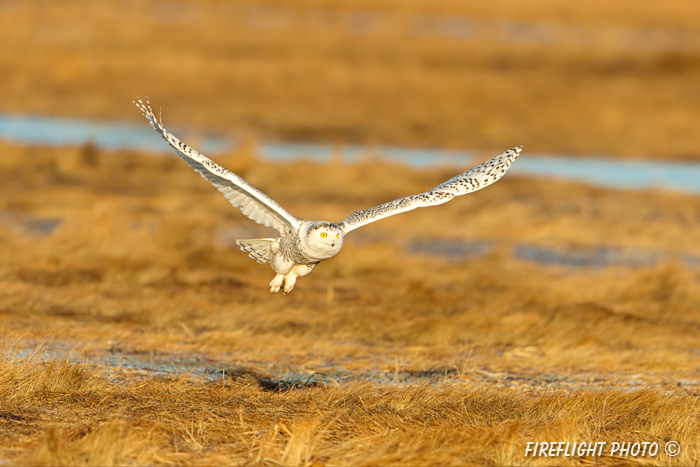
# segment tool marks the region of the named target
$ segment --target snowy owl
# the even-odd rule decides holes
[[[144,103],[139,99],[133,102],[154,128],[196,172],[209,181],[225,196],[234,207],[239,207],[246,216],[257,223],[276,229],[281,236],[276,238],[237,239],[236,244],[260,264],[269,262],[276,275],[270,283],[270,291],[288,293],[294,288],[297,278],[309,274],[320,262],[336,255],[342,248],[345,235],[351,231],[378,220],[418,208],[443,204],[455,197],[476,191],[494,183],[502,177],[521,152],[522,146],[510,149],[490,160],[458,175],[424,193],[398,199],[369,209],[357,211],[339,223],[303,220],[290,214],[277,203],[238,175],[219,165],[183,143],[164,128],[161,120],[155,116],[148,100]]]

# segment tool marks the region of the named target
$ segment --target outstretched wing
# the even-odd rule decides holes
[[[162,123],[155,115],[148,101],[144,104],[138,97],[134,102],[140,111],[149,121],[153,127],[177,152],[179,156],[204,178],[210,181],[230,202],[235,207],[239,207],[246,216],[257,223],[274,228],[283,236],[298,229],[301,220],[291,215],[277,203],[238,175],[219,165],[183,143],[165,129]]]
[[[521,152],[522,146],[510,149],[490,160],[450,179],[437,187],[424,193],[398,199],[370,209],[357,211],[339,224],[345,233],[384,218],[416,209],[422,207],[433,206],[445,203],[455,197],[476,191],[494,183],[502,177]]]

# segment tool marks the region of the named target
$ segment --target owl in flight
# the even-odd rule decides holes
[[[339,223],[303,220],[290,214],[277,203],[238,175],[219,165],[183,143],[164,128],[161,120],[155,116],[148,100],[145,104],[139,99],[133,102],[154,128],[196,172],[209,181],[225,196],[234,207],[239,207],[246,216],[257,223],[276,229],[281,236],[276,238],[238,239],[236,244],[260,264],[269,262],[276,275],[270,283],[271,294],[281,290],[286,294],[294,288],[297,278],[309,274],[320,262],[336,255],[342,247],[345,235],[351,231],[378,220],[418,208],[443,204],[455,197],[476,191],[494,183],[502,177],[521,152],[522,146],[510,149],[488,161],[454,177],[427,192],[402,198],[365,210],[357,211]]]

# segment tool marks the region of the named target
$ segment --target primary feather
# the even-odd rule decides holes
[[[340,223],[346,233],[368,224],[387,217],[406,212],[422,207],[433,206],[449,202],[452,198],[476,191],[494,183],[502,177],[522,150],[522,145],[508,150],[492,159],[452,178],[427,192],[402,198],[365,210],[359,210]]]
[[[211,160],[183,143],[165,129],[162,123],[155,115],[148,101],[144,104],[139,98],[134,102],[140,111],[149,121],[151,125],[177,152],[179,156],[204,178],[210,181],[229,201],[235,207],[239,207],[243,213],[252,220],[260,224],[274,228],[279,231],[282,236],[298,229],[300,220],[290,214],[268,196],[250,184],[241,177]]]

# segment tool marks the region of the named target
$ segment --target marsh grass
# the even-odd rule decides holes
[[[618,246],[679,254],[700,254],[699,198],[662,191],[618,191],[568,183],[507,177],[493,187],[442,206],[391,218],[349,235],[342,253],[300,280],[290,296],[272,296],[266,288],[273,272],[249,259],[226,239],[256,228],[178,159],[82,148],[51,149],[3,144],[0,162],[0,325],[8,350],[0,368],[0,457],[24,465],[223,464],[314,465],[522,464],[541,465],[636,462],[647,465],[698,464],[698,340],[700,280],[697,269],[676,259],[645,267],[568,268],[527,263],[511,254],[514,243],[566,247]],[[367,162],[354,165],[272,164],[254,160],[254,144],[216,160],[239,172],[298,216],[339,220],[356,210],[429,188],[452,175],[443,169],[416,171],[400,165]],[[524,457],[527,441],[659,441],[681,442],[681,456],[638,459]],[[498,245],[491,253],[459,262],[408,253],[404,245],[415,239],[493,240]],[[194,358],[224,367],[220,377],[199,377],[177,363]],[[154,372],[148,361],[170,361],[171,372]],[[300,380],[283,379],[286,373],[310,376]],[[144,363],[122,365],[115,356]]]
[[[82,1],[65,1],[57,4],[34,1],[13,2],[1,5],[3,17],[12,18],[0,32],[0,43],[12,45],[0,49],[0,111],[14,113],[141,121],[130,102],[137,96],[149,96],[155,106],[163,106],[168,124],[213,129],[221,132],[259,135],[266,139],[452,147],[493,151],[523,143],[533,153],[698,159],[698,141],[694,123],[699,120],[700,39],[697,34],[698,3],[692,0],[642,3],[635,0],[580,2],[548,0],[522,2],[404,1],[386,0],[345,3],[322,1],[177,1],[124,2],[111,0],[85,7]],[[451,38],[449,26],[424,33],[421,24],[463,17],[479,26],[465,30],[466,39]],[[516,33],[510,41],[498,37],[509,23]]]
[[[175,156],[153,157],[133,152],[105,152],[94,146],[47,148],[0,143],[0,433],[0,461],[21,465],[618,465],[694,465],[700,463],[698,436],[700,274],[690,258],[700,257],[700,197],[661,191],[620,191],[557,181],[507,177],[492,187],[441,206],[387,219],[349,234],[342,253],[303,278],[290,296],[269,295],[270,268],[256,264],[232,244],[233,239],[275,235],[247,220]],[[371,152],[358,164],[268,163],[256,159],[260,139],[476,148],[484,160],[512,145],[525,144],[527,153],[601,154],[624,157],[697,158],[699,57],[696,27],[699,5],[696,1],[488,1],[369,0],[166,1],[128,2],[107,0],[88,4],[78,1],[0,3],[0,44],[0,111],[16,113],[141,121],[130,101],[148,95],[170,124],[242,135],[243,145],[216,160],[241,175],[300,217],[338,221],[356,210],[431,188],[455,174],[447,169],[418,170],[372,160]],[[663,257],[652,265],[574,268],[525,262],[513,252],[521,244],[566,250],[611,247]],[[659,442],[661,450],[655,458],[573,457],[524,457],[529,442]],[[412,241],[492,242],[493,250],[464,260],[412,254]],[[456,40],[435,29],[426,35],[419,25],[455,17],[473,20],[480,30],[471,40]],[[500,31],[521,23],[557,32],[550,41],[504,40]],[[682,454],[672,459],[663,453],[664,442],[679,441]]]
[[[30,448],[13,458],[20,465],[228,464],[299,465],[347,464],[360,465],[458,465],[491,463],[501,465],[579,465],[587,463],[587,458],[525,458],[524,443],[531,440],[661,442],[677,440],[685,449],[675,460],[662,455],[641,459],[644,465],[691,465],[697,463],[697,396],[654,389],[629,390],[612,386],[601,390],[527,390],[499,385],[471,385],[435,382],[402,387],[363,382],[336,387],[324,386],[280,392],[265,390],[254,384],[243,384],[229,380],[209,382],[184,378],[146,378],[120,374],[120,383],[112,383],[88,369],[89,385],[68,389],[77,372],[83,377],[85,369],[75,364],[60,364],[65,370],[54,375],[58,389],[23,393],[13,401],[11,413],[4,406],[5,450],[9,444],[26,445]],[[35,375],[56,364],[44,363],[31,366],[18,362],[7,364],[20,367],[19,384],[34,386]],[[605,465],[619,463],[620,458],[600,457],[596,461]]]

